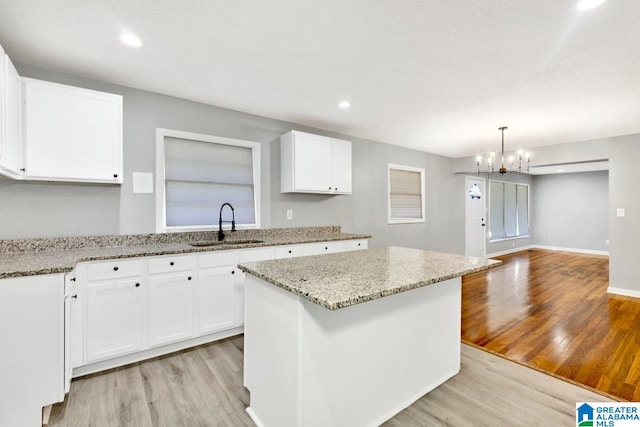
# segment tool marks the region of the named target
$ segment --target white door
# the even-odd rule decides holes
[[[487,234],[486,207],[486,184],[485,179],[481,178],[467,176],[465,180],[465,221],[466,225],[465,230],[465,255],[470,256],[484,258],[486,255],[486,238]]]

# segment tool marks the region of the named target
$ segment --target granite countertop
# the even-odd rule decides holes
[[[234,233],[225,231],[227,244],[215,244],[211,246],[194,247],[189,243],[198,242],[216,242],[218,232],[164,233],[160,234],[99,236],[41,239],[0,240],[0,279],[4,278],[70,272],[78,262],[124,258],[243,249],[331,241],[359,239],[369,239],[369,235],[342,233],[339,226],[300,228],[248,230],[240,230]],[[247,243],[235,244],[231,243],[246,240]],[[261,240],[262,242],[249,242],[252,240]]]
[[[489,269],[500,265],[501,261],[477,258],[423,250],[398,247],[388,247],[334,254],[240,264],[240,269],[330,310],[343,308],[461,276]]]

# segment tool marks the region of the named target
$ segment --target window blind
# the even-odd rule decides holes
[[[220,206],[227,201],[235,208],[236,225],[255,224],[255,211],[252,148],[170,137],[165,137],[165,180],[166,226],[217,226]],[[230,212],[225,211],[224,220],[230,219]]]
[[[519,184],[494,181],[490,181],[490,200],[489,204],[490,214],[490,231],[492,240],[505,238],[529,236],[528,211],[528,186]]]
[[[390,168],[389,170],[390,192],[390,196],[389,200],[390,206],[390,217],[393,219],[423,219],[422,181],[421,172]]]

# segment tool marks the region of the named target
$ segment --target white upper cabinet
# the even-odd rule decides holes
[[[288,193],[292,192],[309,193],[342,194],[352,194],[352,183],[351,142],[297,131],[291,131],[281,136],[281,193]]]
[[[7,55],[3,53],[1,46],[0,49],[0,158],[0,174],[16,179],[21,179],[22,175],[22,165],[20,133],[21,93],[21,78]]]
[[[123,176],[122,165],[122,96],[27,78],[23,78],[25,107],[24,116],[25,179],[36,180],[108,183],[122,183]]]

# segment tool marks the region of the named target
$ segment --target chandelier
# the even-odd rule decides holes
[[[508,172],[517,172],[522,173],[523,163],[525,163],[525,173],[529,173],[530,153],[520,149],[513,155],[505,157],[504,142],[504,131],[509,127],[503,126],[498,128],[502,134],[502,138],[500,162],[500,167],[496,170],[502,175]],[[488,170],[486,172],[491,173],[495,172],[496,164],[497,160],[495,151],[491,151],[487,157],[486,164]],[[477,156],[476,160],[478,175],[481,171],[483,160],[482,156]],[[516,159],[517,159],[517,167],[514,167]]]

